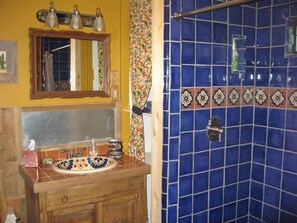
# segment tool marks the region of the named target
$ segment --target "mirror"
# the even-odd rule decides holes
[[[286,21],[286,34],[285,53],[285,57],[296,57],[297,55],[297,18],[295,17],[293,18],[288,18]]]
[[[30,28],[29,31],[30,41],[31,89],[30,93],[31,99],[50,98],[58,97],[63,98],[94,97],[109,97],[110,89],[109,90],[110,58],[110,42],[111,38],[110,34],[103,33],[86,33],[78,31],[62,31],[46,30]]]

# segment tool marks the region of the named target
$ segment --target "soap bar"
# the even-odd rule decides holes
[[[38,156],[37,151],[23,151],[23,161],[22,163],[24,167],[38,167]]]

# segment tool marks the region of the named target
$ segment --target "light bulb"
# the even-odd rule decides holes
[[[83,27],[83,26],[80,14],[78,10],[78,6],[76,4],[74,7],[74,12],[73,12],[70,24],[70,28],[75,29],[82,29]]]
[[[48,12],[46,17],[45,24],[46,26],[51,28],[56,27],[60,26],[59,25],[57,15],[55,10],[53,6],[53,2],[50,2],[50,7],[49,12]]]
[[[93,30],[98,31],[105,31],[105,24],[103,16],[101,13],[99,8],[97,8],[96,11],[96,17],[94,21],[93,28]]]

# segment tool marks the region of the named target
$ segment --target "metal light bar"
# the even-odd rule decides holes
[[[205,7],[198,9],[190,11],[182,12],[177,12],[173,14],[173,17],[176,18],[181,18],[183,17],[192,15],[204,12],[220,9],[228,7],[230,7],[247,3],[254,1],[256,0],[231,0],[229,1],[228,1],[221,3],[210,6]]]

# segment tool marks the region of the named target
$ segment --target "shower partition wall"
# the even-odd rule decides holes
[[[164,106],[163,139],[162,216],[163,222],[201,222],[205,223],[230,222],[297,222],[297,191],[295,186],[297,182],[297,102],[297,57],[285,58],[284,54],[285,42],[285,26],[287,18],[297,16],[297,0],[281,1],[277,0],[271,1],[264,0],[253,3],[201,13],[178,19],[172,17],[174,12],[187,11],[209,6],[211,2],[215,4],[220,1],[200,0],[165,0],[164,15]],[[246,73],[232,73],[231,67],[232,45],[232,35],[246,35]],[[208,120],[213,116],[220,118],[223,129],[221,142],[209,142],[206,132]]]

